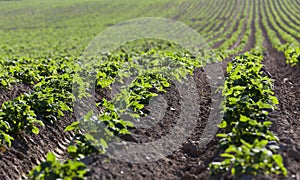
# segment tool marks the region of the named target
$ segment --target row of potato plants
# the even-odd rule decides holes
[[[77,155],[88,155],[86,154],[81,154],[83,147],[81,146],[88,139],[96,144],[100,152],[105,152],[107,145],[106,140],[110,139],[112,135],[116,135],[129,134],[128,128],[132,128],[134,126],[134,122],[124,120],[120,115],[125,112],[133,118],[139,118],[147,115],[143,108],[148,105],[151,98],[160,94],[166,92],[166,88],[170,87],[171,83],[170,77],[175,78],[172,80],[179,80],[187,75],[192,73],[195,68],[202,66],[201,62],[197,61],[186,52],[176,53],[170,51],[162,53],[152,49],[152,50],[142,53],[142,54],[130,52],[122,52],[116,55],[107,57],[112,60],[106,65],[99,64],[99,69],[96,74],[97,83],[97,88],[111,88],[111,84],[119,81],[116,81],[116,75],[123,78],[127,78],[139,74],[126,88],[121,90],[120,93],[111,100],[104,98],[95,105],[103,110],[100,115],[95,115],[93,111],[86,112],[85,123],[81,124],[81,127],[92,127],[89,131],[99,132],[103,131],[101,124],[102,121],[106,126],[104,134],[109,137],[106,139],[100,139],[97,143],[89,134],[85,134],[85,138],[79,133],[78,124],[80,123],[76,122],[67,130],[74,130],[77,132],[79,139],[85,139],[83,142],[78,142],[77,145],[72,147],[72,151],[78,152]],[[123,64],[129,62],[131,69],[138,71],[133,74],[129,70],[119,71]],[[81,82],[78,86],[86,87],[85,81],[78,78],[77,82]],[[82,98],[78,102],[85,101],[84,91],[78,93],[78,98],[80,93],[82,93]],[[140,69],[140,63],[144,66],[149,68]],[[90,118],[97,116],[96,123]],[[95,63],[92,63],[92,68],[96,67]],[[168,62],[168,67],[162,64]],[[99,123],[99,126],[95,125]]]
[[[299,4],[300,3],[296,0],[292,0],[294,1],[290,1],[290,3],[286,2],[287,3],[284,3],[286,7],[290,9],[291,10],[291,14],[295,15],[297,15],[297,9],[298,11],[297,7]],[[296,18],[297,16],[294,17]]]
[[[225,22],[224,19],[228,16],[227,14],[231,11],[229,10],[235,7],[233,3],[233,1],[231,1],[227,3],[221,3],[225,5],[223,8],[220,4],[219,7],[221,7],[215,10],[218,12],[214,12],[207,22],[203,22],[202,26],[203,25],[207,25],[202,28],[204,29],[201,29],[201,33],[205,34],[203,35],[208,35],[210,33],[216,33],[214,32],[219,30],[220,29],[215,29],[221,24]],[[221,17],[223,18],[220,18]]]
[[[63,162],[57,159],[55,155],[52,153],[48,153],[45,161],[40,164],[33,169],[28,175],[28,179],[30,180],[34,180],[55,179],[62,179],[67,180],[80,179],[84,179],[85,175],[88,171],[85,164],[82,162],[75,160],[67,160]]]
[[[217,31],[211,32],[207,32],[204,36],[204,37],[209,40],[207,41],[211,41],[215,42],[220,41],[220,38],[217,37],[223,36],[223,38],[227,36],[229,33],[233,31],[234,25],[238,19],[238,18],[235,17],[239,17],[242,13],[243,8],[244,10],[245,2],[243,1],[239,3],[239,7],[241,7],[240,9],[236,7],[237,1],[233,7],[233,10],[229,16],[229,13],[226,19],[228,20],[223,20],[223,24]]]
[[[229,37],[231,38],[229,39],[235,39],[231,36],[235,36],[231,34],[233,33],[231,32],[236,32],[236,34],[242,33],[239,31],[234,29],[237,24],[237,29],[241,29],[241,27],[244,21],[246,16],[247,16],[247,8],[245,7],[249,6],[249,2],[247,1],[245,2],[243,2],[243,8],[238,11],[237,17],[240,17],[238,18],[234,18],[232,21],[230,26],[227,31],[220,36],[216,38],[212,39],[213,40],[209,43],[216,43],[220,41],[223,41]],[[234,40],[229,40],[231,41],[227,43],[228,45],[228,47],[229,47],[236,41],[232,42]],[[223,46],[227,46],[227,45],[223,45]]]
[[[279,5],[282,2],[280,1],[274,1],[271,3],[272,9],[273,14],[275,11],[279,16],[277,17],[281,17],[281,20],[278,19],[279,22],[280,20],[280,25],[284,28],[290,33],[299,38],[300,38],[300,33],[299,35],[300,27],[293,23],[287,16],[285,6]],[[285,23],[287,24],[284,24]]]
[[[72,81],[73,67],[72,63],[73,59],[69,56],[65,54],[61,54],[55,60],[48,57],[11,57],[1,58],[0,63],[2,65],[0,77],[1,81],[0,89],[3,89],[9,92],[12,87],[12,85],[18,83],[27,84],[31,86],[30,92],[27,92],[14,99],[3,102],[0,111],[0,146],[10,146],[14,137],[18,137],[21,132],[24,131],[37,134],[39,131],[39,126],[44,126],[44,124],[53,124],[68,111],[72,111]]]
[[[36,134],[39,132],[38,123],[40,126],[44,126],[44,124],[53,124],[68,111],[71,112],[72,110],[72,92],[70,88],[71,84],[71,77],[67,74],[58,76],[50,77],[44,79],[40,82],[35,85],[32,92],[25,93],[14,99],[4,102],[0,110],[0,146],[11,146],[12,140],[16,137],[23,131]]]
[[[0,89],[4,89],[9,90],[13,84],[21,83],[26,84],[32,86],[43,80],[48,77],[56,76],[64,74],[73,72],[73,67],[74,57],[69,55],[67,52],[62,52],[54,58],[51,54],[47,55],[39,56],[25,56],[9,55],[0,57]]]
[[[272,173],[287,175],[287,171],[284,166],[282,156],[277,153],[279,147],[277,144],[279,140],[269,129],[273,122],[268,121],[268,114],[275,109],[278,102],[277,98],[273,95],[272,86],[272,82],[270,78],[264,75],[262,63],[263,57],[261,49],[256,49],[235,57],[228,65],[227,70],[228,76],[225,81],[223,92],[225,98],[223,105],[224,116],[219,128],[224,129],[224,133],[217,134],[217,137],[220,137],[220,147],[223,151],[220,156],[224,159],[220,162],[212,162],[209,167],[212,174],[231,172],[232,175],[251,174],[251,175],[264,174],[268,175]]]
[[[253,11],[253,3],[247,1],[245,5],[246,8],[245,8],[241,14],[241,19],[235,21],[238,21],[235,23],[239,23],[237,29],[231,36],[228,40],[224,41],[224,43],[218,48],[221,56],[220,55],[220,60],[227,58],[228,58],[233,55],[243,51],[247,43],[252,30],[249,28],[251,24]],[[240,34],[242,37],[240,40],[239,44],[236,46],[235,44],[239,38]],[[231,24],[231,29],[233,30],[235,24]],[[223,39],[227,37],[225,36],[223,36],[218,38]]]
[[[192,27],[197,30],[204,28],[205,28],[208,21],[213,22],[212,19],[216,19],[218,17],[216,16],[220,14],[220,9],[215,9],[211,10],[211,8],[216,6],[224,8],[226,4],[225,4],[220,1],[215,1],[217,2],[206,2],[206,6],[199,7],[196,3],[192,6],[191,7],[187,13],[183,15],[183,20],[185,20],[188,18],[192,17],[196,17],[195,22],[191,21],[184,22],[188,25]],[[210,8],[203,8],[205,7],[210,7]]]
[[[20,138],[22,132],[38,134],[41,127],[47,125],[52,125],[67,113],[72,112],[73,101],[72,86],[74,70],[73,63],[74,59],[66,53],[61,53],[54,59],[49,56],[24,57],[11,57],[1,58],[0,62],[1,66],[0,80],[1,80],[0,88],[10,92],[12,85],[20,83],[26,84],[32,87],[30,91],[23,94],[16,98],[2,103],[0,111],[0,144],[2,151],[12,145],[14,138]],[[57,160],[53,153],[47,155],[46,161],[37,166],[28,176],[29,179],[56,179],[62,177],[65,179],[82,178],[87,171],[83,163],[76,160],[70,160],[63,162]]]
[[[298,15],[297,9],[298,11],[297,6],[294,6],[293,4],[286,1],[277,1],[277,2],[281,8],[281,9],[284,13],[284,14],[288,16],[289,20],[289,22],[298,22],[297,13]],[[298,26],[295,24],[293,24],[297,26],[296,29],[298,28],[299,31],[299,26]]]
[[[291,35],[287,33],[279,27],[275,19],[272,15],[270,9],[263,3],[261,3],[260,8],[261,8],[262,18],[262,22],[265,27],[265,28],[270,39],[273,47],[274,48],[279,51],[284,53],[286,59],[286,63],[291,65],[292,66],[299,65],[300,61],[299,62],[300,56],[300,46],[298,41]],[[278,33],[282,38],[285,42],[283,45],[279,39],[275,31],[279,32]],[[271,23],[269,24],[272,25],[274,29],[270,28],[268,23],[267,20]]]
[[[66,127],[65,131],[73,131],[75,135],[68,148],[68,153],[70,160],[62,162],[58,162],[53,154],[49,152],[47,160],[31,170],[28,176],[31,179],[35,179],[52,177],[61,178],[75,178],[82,179],[84,174],[88,171],[81,162],[83,158],[93,153],[105,153],[108,146],[108,141],[117,136],[124,134],[129,134],[129,128],[134,127],[134,123],[130,121],[125,120],[120,116],[121,112],[129,108],[133,110],[128,114],[134,118],[138,118],[146,115],[143,110],[144,106],[148,104],[151,97],[156,96],[160,93],[164,93],[171,83],[169,79],[160,73],[162,65],[157,67],[149,69],[141,69],[141,75],[136,77],[128,88],[121,91],[119,95],[112,100],[108,100],[104,98],[94,106],[101,107],[102,111],[99,115],[92,111],[85,112],[82,121],[77,121]],[[87,64],[87,68],[83,70],[78,69],[78,74],[88,76],[91,72],[95,72],[94,76],[96,79],[96,87],[101,89],[111,87],[110,85],[115,81],[117,74],[122,77],[128,77],[131,75],[129,71],[118,72],[124,63],[131,62],[131,67],[139,71],[138,61],[143,61],[142,64],[151,63],[147,65],[151,66],[156,63],[161,63],[175,61],[184,66],[176,70],[172,65],[166,67],[163,71],[171,73],[174,78],[179,79],[192,72],[194,68],[200,66],[196,61],[184,52],[180,53],[167,52],[160,54],[155,50],[151,50],[141,54],[124,52],[114,53],[114,55],[108,54],[104,55],[109,61],[99,64],[93,62],[89,68]],[[85,102],[89,97],[85,90],[89,86],[89,82],[85,81],[86,79],[75,75],[73,80],[78,89],[84,89],[75,94],[77,102]],[[93,137],[92,132],[102,133],[100,138]],[[65,167],[70,167],[72,171],[66,171]],[[161,61],[154,59],[167,58]],[[103,122],[106,125],[103,131]]]

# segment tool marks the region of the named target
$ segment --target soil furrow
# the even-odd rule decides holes
[[[252,18],[250,26],[251,30],[251,32],[248,39],[247,43],[243,50],[245,53],[245,51],[249,51],[252,48],[254,48],[256,41],[255,32],[256,34],[255,22],[256,10],[255,12],[256,5],[255,1],[251,1],[253,2],[252,8],[253,7],[252,17],[250,18]]]
[[[269,20],[269,17],[266,17],[267,22],[268,26],[267,28],[271,28],[276,34],[276,35],[282,44],[285,44],[286,42],[279,33],[274,27]],[[268,15],[266,9],[266,7],[264,3],[262,3],[263,7],[264,14],[267,16]]]
[[[66,158],[66,148],[65,144],[67,144],[66,139],[71,139],[71,134],[68,132],[64,132],[64,128],[68,125],[74,122],[74,117],[68,114],[53,126],[46,125],[45,127],[40,129],[40,133],[37,135],[33,135],[23,134],[19,137],[15,137],[11,147],[4,152],[0,152],[0,162],[10,162],[5,164],[0,164],[0,171],[5,172],[0,174],[0,179],[7,179],[7,177],[11,177],[8,179],[18,179],[25,174],[26,174],[36,165],[45,158],[46,154],[54,151],[61,156],[59,158],[63,159]],[[9,169],[13,170],[16,172],[6,171]]]
[[[209,174],[207,167],[217,152],[218,143],[216,139],[212,140],[207,146],[202,149],[198,149],[193,143],[201,138],[202,132],[205,127],[210,109],[210,102],[209,89],[205,73],[201,69],[197,69],[194,74],[195,81],[199,92],[201,109],[200,110],[199,119],[195,128],[185,144],[178,150],[166,157],[157,161],[144,164],[140,163],[132,163],[111,159],[107,161],[107,156],[101,155],[94,155],[87,157],[85,161],[89,162],[88,165],[91,171],[87,179],[101,179],[105,178],[124,179],[191,179],[206,179]],[[150,140],[152,141],[165,135],[174,124],[179,113],[180,114],[179,94],[173,85],[164,96],[167,100],[169,105],[175,109],[175,112],[168,112],[167,111],[162,121],[165,123],[159,123],[152,128],[148,129],[142,129],[134,130],[132,136],[140,142],[146,142]],[[151,136],[147,138],[147,131],[151,132]],[[161,128],[158,124],[161,124]]]
[[[29,86],[25,84],[15,84],[11,86],[10,89],[0,89],[0,107],[2,107],[2,104],[7,101],[12,100],[16,98],[25,93],[30,93],[28,92],[32,91],[32,87]]]
[[[299,42],[300,42],[300,38],[298,38],[293,34],[291,34],[277,22],[276,21],[274,12],[271,10],[270,5],[271,7],[271,2],[269,1],[267,1],[268,6],[270,10],[270,12],[276,23],[278,27],[279,28],[287,34],[289,34],[293,37]],[[288,23],[282,19],[279,15],[275,14],[280,17],[280,21],[281,19],[285,25],[288,26]],[[275,9],[276,10],[279,10],[277,9],[276,8],[275,6]]]
[[[299,111],[300,107],[300,97],[297,93],[295,86],[299,88],[300,82],[300,69],[297,67],[291,67],[285,64],[285,59],[283,54],[273,49],[270,39],[267,35],[266,30],[269,27],[264,27],[260,19],[260,27],[262,28],[263,34],[265,38],[264,46],[267,50],[265,58],[263,62],[267,70],[273,76],[271,77],[274,81],[274,86],[275,96],[279,99],[279,103],[278,107],[270,116],[270,118],[273,123],[273,128],[277,134],[280,140],[280,152],[283,156],[285,164],[288,170],[288,179],[295,179],[299,171],[300,173],[300,148],[298,144],[300,135],[300,130],[298,126],[300,122],[300,115],[294,111]],[[261,16],[261,8],[260,10],[260,18]]]
[[[249,1],[249,6],[247,8],[247,14],[246,19],[243,25],[242,30],[238,37],[238,38],[234,44],[229,48],[230,50],[235,48],[240,44],[241,40],[245,34],[245,33],[247,26],[247,20],[248,20],[251,9],[251,6],[253,6],[253,1]],[[252,21],[253,23],[253,18]],[[248,28],[250,28],[249,26]]]
[[[232,33],[227,34],[227,36],[223,39],[215,43],[213,46],[214,49],[219,48],[226,40],[227,38],[228,40],[237,29],[240,22],[241,24],[241,20],[242,20],[245,9],[248,9],[244,7],[246,6],[244,2],[244,5],[242,9],[241,15],[235,24],[233,29]]]

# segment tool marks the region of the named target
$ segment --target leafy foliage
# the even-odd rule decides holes
[[[55,155],[52,153],[48,153],[47,156],[46,161],[41,163],[32,170],[29,174],[28,179],[36,180],[49,179],[57,179],[72,180],[76,178],[77,179],[84,179],[84,175],[88,172],[84,163],[78,161],[68,160],[64,162],[60,162],[60,161],[56,159]]]
[[[226,151],[220,155],[225,159],[221,162],[214,162],[210,164],[211,173],[217,173],[229,171],[234,175],[239,174],[251,174],[255,175],[260,174],[281,173],[287,176],[287,171],[283,164],[282,157],[275,152],[280,148],[276,143],[279,140],[269,129],[273,122],[267,121],[268,113],[273,110],[278,102],[277,98],[273,95],[271,79],[263,75],[261,62],[263,58],[262,52],[253,50],[252,52],[247,52],[234,58],[232,62],[228,64],[227,71],[229,75],[226,80],[223,93],[226,98],[223,104],[224,108],[224,117],[220,127],[226,130],[226,133],[216,135],[221,138],[220,143],[220,147]]]
[[[294,45],[295,46],[290,45],[289,44],[284,52],[286,58],[286,62],[287,64],[291,64],[293,66],[298,65],[296,64],[300,65],[300,48],[298,44],[298,46]]]
[[[101,150],[98,152],[105,152],[107,145],[107,141],[110,141],[113,135],[117,136],[131,133],[128,129],[134,127],[134,122],[122,119],[121,114],[125,113],[134,118],[138,118],[148,115],[144,108],[149,103],[150,99],[160,93],[166,92],[166,88],[170,87],[171,81],[183,78],[192,73],[195,68],[202,66],[201,62],[192,57],[188,52],[181,50],[177,47],[172,45],[168,48],[177,48],[177,51],[163,51],[147,46],[147,51],[141,50],[145,47],[140,47],[140,42],[131,43],[137,46],[134,51],[125,50],[130,44],[122,47],[112,54],[107,53],[103,53],[101,58],[106,61],[96,61],[91,59],[92,63],[88,63],[75,74],[76,78],[76,98],[77,104],[84,113],[85,102],[89,100],[90,84],[89,80],[95,78],[97,83],[97,88],[111,88],[112,83],[117,83],[121,84],[129,79],[130,83],[125,87],[121,87],[120,92],[111,101],[104,98],[96,105],[102,112],[98,115],[92,111],[85,112],[85,117],[75,126],[79,126],[87,132],[82,135],[77,129],[77,127],[70,125],[67,130],[73,129],[77,132],[75,143],[70,149],[73,155],[78,156],[87,155],[94,152],[87,141],[88,139],[95,146]],[[99,139],[94,138],[98,132]],[[87,149],[82,145],[87,145]]]

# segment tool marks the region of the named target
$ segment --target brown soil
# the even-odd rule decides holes
[[[31,87],[25,84],[15,84],[10,87],[11,88],[5,89],[0,89],[0,108],[4,102],[15,99],[16,98],[22,94],[27,93],[25,92],[29,92],[33,89]]]
[[[188,179],[229,179],[233,178],[227,174],[217,177],[209,177],[208,164],[214,160],[219,160],[218,139],[214,138],[207,146],[199,149],[196,143],[201,136],[206,125],[211,105],[210,88],[206,74],[202,69],[195,69],[194,76],[200,98],[199,105],[200,105],[199,116],[195,128],[184,144],[176,151],[164,158],[157,161],[144,164],[132,163],[124,162],[112,159],[108,160],[107,156],[94,154],[88,157],[83,160],[90,169],[87,179]],[[265,68],[269,73],[274,82],[274,87],[275,95],[279,100],[280,103],[275,111],[270,114],[270,119],[273,123],[272,130],[277,134],[280,139],[280,152],[284,158],[284,162],[288,170],[288,177],[255,177],[245,176],[237,179],[300,179],[300,83],[300,68],[286,65],[283,54],[273,49],[265,28],[273,28],[271,27],[264,27],[260,20],[260,26],[263,32],[265,39],[264,46],[266,49],[266,55],[264,61]],[[29,171],[34,166],[44,159],[47,152],[51,151],[56,153],[60,159],[66,159],[66,148],[74,135],[69,132],[64,132],[64,128],[75,120],[74,115],[68,114],[53,126],[47,126],[41,129],[39,135],[30,135],[21,133],[15,136],[12,147],[0,153],[0,179],[18,179]],[[175,86],[171,86],[166,94],[163,95],[167,101],[168,107],[162,121],[149,128],[140,128],[131,129],[132,135],[123,139],[140,143],[150,142],[165,136],[176,123],[180,112],[180,99],[178,91]],[[0,90],[0,105],[4,102],[31,90],[30,86],[22,85],[14,85],[11,90]],[[244,50],[248,50],[255,45],[254,23],[251,22],[252,31],[247,45]],[[230,59],[223,61],[223,67],[225,68]],[[103,97],[98,91],[97,99]],[[265,9],[259,8],[261,20],[261,11]]]
[[[279,18],[281,22],[282,21],[285,25],[285,26],[289,26],[289,24],[282,18],[280,18],[282,17],[276,14]],[[277,22],[278,27],[283,31],[288,34],[290,33],[288,32],[278,23]],[[297,38],[295,34],[290,34],[291,36],[295,38],[298,42],[300,42],[300,38]],[[272,10],[271,13],[275,21],[276,21],[274,12]],[[274,7],[275,11],[278,11],[277,6],[273,5],[276,7]],[[268,1],[267,3],[269,7],[271,6],[270,2]]]
[[[249,36],[248,41],[246,45],[243,50],[245,53],[245,51],[249,51],[252,48],[254,48],[256,42],[255,35],[256,31],[255,24],[255,9],[256,5],[254,2],[252,8],[253,6],[253,8],[251,24],[250,23],[251,32]]]
[[[217,34],[213,37],[210,39],[208,39],[208,41],[212,41],[212,40],[217,38],[219,37],[226,32],[227,32],[230,27],[232,23],[232,21],[228,21],[226,26],[224,30],[221,32]],[[234,14],[233,16],[234,16],[232,20],[236,19],[237,16],[239,11],[240,11],[241,4],[240,0],[239,2],[237,2]],[[245,4],[244,3],[242,8],[244,8]]]
[[[68,125],[71,124],[74,119],[69,115],[67,115],[63,118],[53,126],[46,125],[44,128],[40,128],[40,133],[37,135],[31,135],[23,133],[16,135],[11,147],[4,152],[0,152],[0,179],[6,180],[11,179],[15,180],[26,174],[36,165],[45,158],[46,154],[50,151],[55,153],[60,159],[65,159],[66,155],[66,149],[68,144],[74,135],[70,132],[64,132],[64,128]]]
[[[243,18],[243,14],[244,12],[247,8],[246,7],[245,9],[245,4],[244,4],[240,17],[239,17],[240,19],[235,23],[232,33],[227,34],[226,38],[220,41],[216,42],[213,46],[214,49],[216,49],[220,47],[226,40],[227,39],[229,39],[236,30],[237,32],[237,30],[239,23],[242,23],[241,20]],[[249,6],[248,8],[249,9]]]
[[[208,118],[211,104],[209,83],[207,81],[206,74],[201,69],[197,69],[194,74],[194,78],[197,85],[200,98],[200,112],[196,127],[195,128],[185,144],[179,149],[163,159],[145,164],[124,162],[112,159],[108,162],[106,156],[102,155],[93,155],[85,159],[85,162],[89,162],[88,166],[91,170],[88,179],[156,179],[203,179],[209,176],[208,165],[212,160],[218,151],[218,146],[217,139],[215,139],[208,144],[205,148],[198,148],[197,144],[193,144],[200,139]],[[176,120],[180,112],[180,98],[175,86],[171,86],[168,91],[164,96],[167,101],[168,107],[163,119],[152,127],[148,129],[133,129],[130,140],[135,142],[142,143],[153,141],[167,134],[170,128],[171,128],[176,124]],[[170,107],[174,108],[175,110],[171,112]]]
[[[300,84],[300,71],[299,67],[291,67],[288,65],[286,65],[284,55],[272,48],[271,42],[266,32],[266,29],[260,21],[260,27],[262,28],[263,34],[265,38],[264,46],[267,50],[267,53],[264,62],[267,71],[269,71],[274,82],[274,87],[275,95],[279,100],[279,104],[277,110],[270,115],[270,118],[274,124],[274,131],[278,136],[280,140],[281,153],[284,158],[284,162],[288,170],[289,175],[287,179],[300,179],[300,129],[299,125],[300,121],[300,90],[299,92]]]

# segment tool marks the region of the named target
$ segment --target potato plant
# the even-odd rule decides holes
[[[223,151],[220,156],[225,160],[218,162],[211,162],[210,169],[212,174],[230,171],[232,175],[250,174],[254,175],[261,174],[271,174],[271,173],[287,175],[287,171],[283,163],[281,155],[276,153],[279,147],[276,143],[280,140],[269,130],[272,122],[268,121],[268,114],[275,109],[278,102],[277,98],[273,95],[271,79],[263,74],[261,61],[263,60],[263,55],[261,51],[254,50],[245,53],[234,58],[227,68],[227,72],[229,75],[226,79],[223,94],[226,97],[223,103],[224,115],[223,120],[220,125],[220,128],[225,129],[225,133],[216,135],[220,138],[220,147]]]

